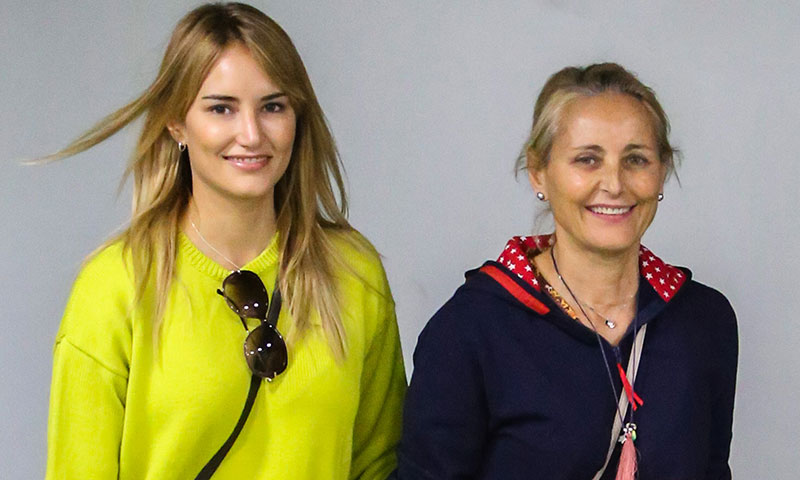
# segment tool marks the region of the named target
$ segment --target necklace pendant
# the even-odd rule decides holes
[[[634,423],[627,423],[622,429],[622,431],[618,438],[618,443],[623,444],[627,441],[628,438],[635,442],[637,439],[637,425]]]
[[[605,322],[606,326],[611,329],[613,329],[616,327],[616,323],[613,321],[609,319],[606,319]]]

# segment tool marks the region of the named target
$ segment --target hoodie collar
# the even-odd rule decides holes
[[[528,259],[533,257],[540,251],[552,246],[555,240],[554,235],[527,236],[516,236],[509,240],[497,261],[512,273],[540,293],[541,287],[534,274]],[[664,262],[644,246],[640,244],[639,253],[639,266],[640,274],[664,302],[669,302],[684,284],[687,278],[686,274],[680,269]]]

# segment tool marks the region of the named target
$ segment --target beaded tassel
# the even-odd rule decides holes
[[[621,439],[622,445],[622,449],[619,462],[618,469],[615,480],[634,480],[637,472],[637,453],[634,444],[636,436],[635,424],[628,424],[624,429],[623,437]]]

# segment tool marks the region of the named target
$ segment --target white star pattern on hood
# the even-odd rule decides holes
[[[553,244],[554,235],[543,235],[539,236],[519,236],[511,238],[505,247],[504,252],[508,251],[512,256],[508,258],[504,255],[499,256],[498,262],[536,290],[541,292],[541,287],[533,274],[532,269],[528,260],[528,256],[534,256],[535,252]],[[644,246],[640,246],[640,273],[654,289],[664,301],[669,301],[685,282],[686,278],[682,271],[678,268],[665,263]]]

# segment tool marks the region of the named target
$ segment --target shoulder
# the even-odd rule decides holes
[[[391,297],[387,278],[380,255],[373,245],[359,232],[355,230],[330,230],[326,232],[338,257],[338,262],[333,263],[336,275],[349,283],[355,282],[381,295]]]
[[[722,352],[725,358],[735,359],[738,351],[738,329],[736,315],[730,302],[721,292],[711,287],[692,279],[684,286],[680,297],[676,297],[672,314],[689,322],[694,333],[706,346],[712,346]]]
[[[68,336],[73,343],[83,344],[92,343],[97,340],[97,336],[114,335],[121,327],[127,331],[124,320],[129,314],[135,298],[135,290],[130,256],[120,241],[115,241],[92,254],[84,263],[74,282],[59,330],[57,341]]]
[[[735,324],[736,321],[734,309],[728,299],[719,291],[711,287],[692,279],[687,284],[684,288],[683,299],[689,308],[698,313],[702,313],[704,316],[716,318],[725,323],[731,323]]]
[[[134,289],[133,270],[129,251],[124,246],[122,241],[118,240],[92,253],[84,262],[73,285],[71,298],[89,296],[100,302],[114,298],[119,299],[133,295]]]
[[[428,322],[420,335],[420,342],[424,337],[435,344],[445,340],[448,342],[457,341],[467,345],[474,343],[478,339],[496,338],[495,333],[509,323],[516,321],[511,317],[520,316],[527,320],[532,313],[517,305],[506,291],[494,280],[486,274],[476,271],[468,272],[467,279],[439,309]]]
[[[117,282],[130,283],[133,277],[130,259],[130,252],[125,247],[122,240],[117,240],[92,253],[85,259],[76,280],[76,284],[87,282],[94,282],[100,280],[104,283],[113,283]]]

